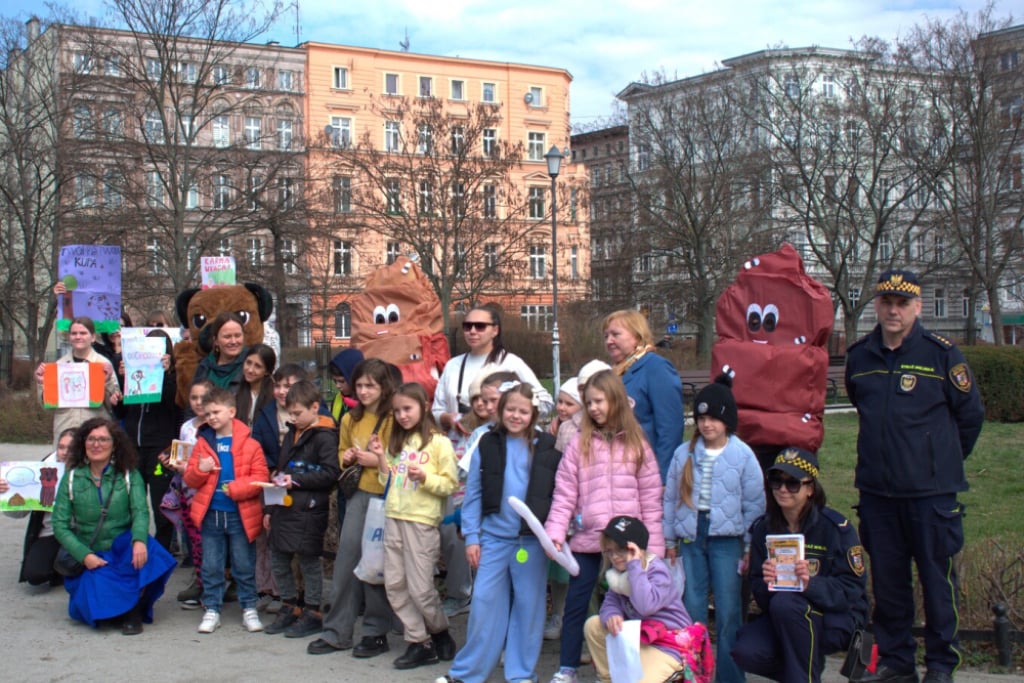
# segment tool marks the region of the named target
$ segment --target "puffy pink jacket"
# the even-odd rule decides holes
[[[599,436],[594,437],[588,462],[585,466],[581,461],[580,434],[568,443],[558,468],[552,505],[545,524],[545,529],[554,542],[564,543],[570,521],[578,512],[582,514],[583,531],[575,531],[569,542],[573,552],[591,553],[600,552],[600,540],[602,532],[612,517],[620,515],[634,516],[642,520],[649,531],[648,551],[661,557],[666,552],[662,526],[662,485],[658,465],[652,450],[645,441],[643,459],[638,475],[634,462],[625,462],[622,439],[616,438],[611,444]]]

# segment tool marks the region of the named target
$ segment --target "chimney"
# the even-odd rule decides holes
[[[40,22],[39,18],[33,15],[26,23],[27,31],[27,39],[29,43],[33,42],[40,36]]]

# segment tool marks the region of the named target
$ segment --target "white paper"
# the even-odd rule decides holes
[[[644,673],[640,658],[640,620],[628,620],[623,622],[621,631],[615,636],[606,634],[606,643],[610,675],[613,683],[634,683],[644,678]]]
[[[508,500],[510,507],[526,521],[528,526],[537,537],[545,551],[552,559],[567,570],[573,576],[577,576],[579,572],[579,566],[572,553],[567,542],[563,544],[561,551],[556,550],[553,542],[538,519],[529,509],[526,504],[514,496],[510,496]]]
[[[58,405],[62,408],[90,408],[89,394],[90,396],[89,369],[87,363],[57,363],[58,392]]]
[[[287,490],[283,487],[273,486],[269,486],[264,488],[263,492],[265,505],[283,505]]]

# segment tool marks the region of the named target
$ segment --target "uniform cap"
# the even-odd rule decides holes
[[[921,286],[916,274],[909,270],[885,270],[880,276],[876,286],[875,297],[886,295],[896,295],[906,298],[916,298],[921,296]]]

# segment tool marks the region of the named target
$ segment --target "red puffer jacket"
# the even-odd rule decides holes
[[[261,488],[252,483],[269,481],[269,472],[261,446],[251,435],[250,429],[242,422],[233,419],[231,448],[235,479],[228,484],[227,495],[238,504],[239,513],[248,538],[251,543],[262,530],[262,513]],[[201,528],[203,520],[210,506],[219,478],[219,469],[202,473],[197,466],[201,457],[212,457],[219,468],[220,462],[216,454],[216,435],[213,429],[204,425],[199,431],[184,477],[185,483],[196,491],[191,504],[190,515],[197,528]]]

